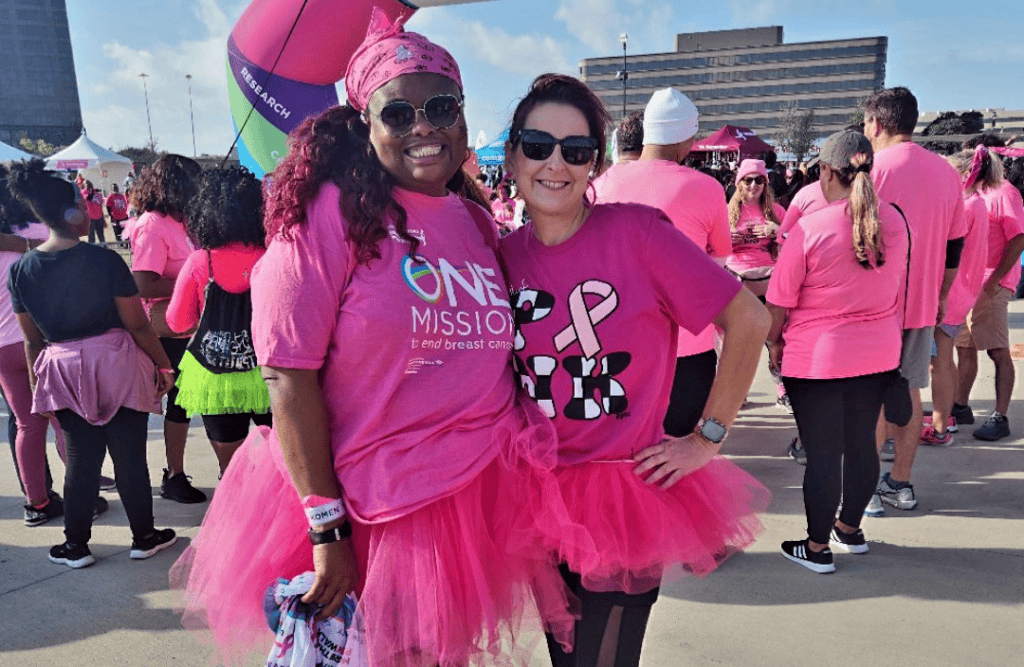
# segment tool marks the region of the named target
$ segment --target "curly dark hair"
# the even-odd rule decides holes
[[[144,169],[135,181],[131,190],[131,204],[137,211],[158,213],[169,216],[180,222],[184,222],[186,209],[196,192],[196,183],[202,170],[197,162],[189,158],[175,154],[167,154],[158,159],[154,164]]]
[[[587,120],[590,136],[598,140],[597,157],[594,168],[599,171],[605,160],[607,139],[607,129],[611,122],[611,117],[600,99],[584,83],[571,76],[550,73],[538,76],[531,85],[528,93],[518,104],[513,115],[509,137],[518,137],[519,133],[524,127],[526,118],[538,105],[546,103],[556,103],[573,107],[580,111]]]
[[[641,152],[643,148],[644,132],[643,126],[644,116],[644,111],[636,111],[628,115],[620,124],[616,132],[616,137],[619,153],[637,153]]]
[[[1005,141],[997,135],[990,133],[983,133],[964,141],[962,145],[962,149],[974,149],[979,145],[983,145],[987,147],[1005,147]]]
[[[263,214],[264,210],[262,184],[253,174],[244,167],[233,166],[206,171],[200,177],[196,186],[196,193],[185,210],[186,218],[185,226],[190,236],[202,249],[213,249],[232,243],[240,243],[260,247],[264,246]]]
[[[4,164],[0,162],[0,232],[9,234],[17,230],[25,228],[35,217],[31,210],[21,201],[15,197],[8,186],[9,176],[9,170]]]
[[[47,170],[44,161],[40,159],[34,159],[30,161],[11,164],[7,178],[7,184],[14,197],[25,205],[36,218],[52,229],[65,230],[69,229],[65,214],[70,209],[77,209],[80,193],[74,184],[61,178],[54,172]]]

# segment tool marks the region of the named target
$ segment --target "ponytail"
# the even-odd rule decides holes
[[[878,206],[878,198],[869,175],[870,162],[856,167],[851,166],[842,172],[841,180],[852,179],[852,187],[849,202],[849,208],[853,223],[852,231],[854,249],[857,260],[864,268],[876,268],[884,265],[884,253],[881,240],[881,227]]]

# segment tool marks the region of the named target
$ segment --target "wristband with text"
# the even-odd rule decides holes
[[[333,499],[314,507],[305,506],[304,510],[310,526],[316,528],[338,520],[344,517],[346,512],[341,499]]]

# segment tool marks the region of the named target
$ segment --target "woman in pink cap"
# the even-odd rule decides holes
[[[728,205],[730,226],[732,233],[733,250],[726,262],[726,267],[743,280],[744,285],[763,301],[777,252],[776,235],[786,210],[775,202],[771,189],[768,185],[768,174],[764,160],[746,159],[740,163],[737,173],[737,187]]]
[[[375,667],[492,664],[525,649],[522,631],[542,615],[565,646],[571,645],[572,622],[563,583],[549,566],[539,523],[561,531],[569,522],[553,475],[556,444],[551,426],[532,402],[518,402],[510,361],[514,340],[508,290],[495,254],[496,230],[489,213],[457,196],[468,144],[459,67],[445,49],[376,15],[345,76],[348,103],[304,122],[291,136],[289,154],[274,173],[267,199],[268,250],[252,275],[253,342],[270,389],[275,426],[252,434],[228,466],[197,538],[171,574],[186,590],[186,624],[211,627],[225,659],[270,640],[261,607],[264,592],[276,579],[315,570],[315,582],[302,601],[320,606],[319,619],[333,615],[349,592],[356,589],[367,632],[369,660]]]

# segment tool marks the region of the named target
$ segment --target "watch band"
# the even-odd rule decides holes
[[[350,521],[344,521],[340,526],[324,531],[317,531],[310,529],[307,534],[311,544],[316,545],[328,544],[351,537],[352,533],[352,527]]]
[[[714,444],[721,444],[726,438],[728,434],[728,428],[723,424],[713,417],[702,419],[698,423],[695,432],[705,439]]]

